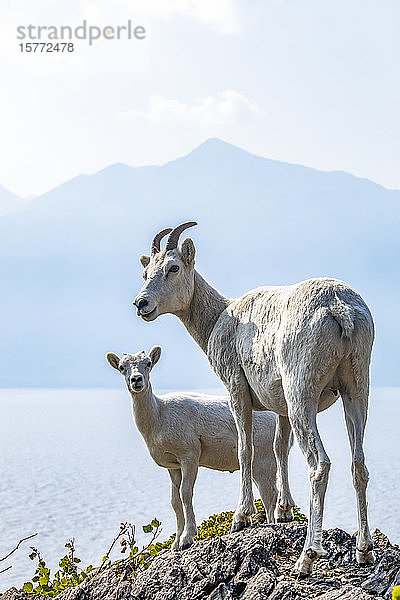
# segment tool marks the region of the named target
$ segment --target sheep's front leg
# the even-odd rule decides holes
[[[231,532],[239,531],[251,523],[250,516],[256,512],[253,495],[252,486],[252,466],[253,454],[252,431],[252,402],[246,378],[241,370],[239,378],[233,381],[230,387],[230,393],[229,404],[234,417],[238,434],[238,457],[240,468],[240,492],[238,505],[233,516]]]
[[[274,443],[274,452],[277,464],[277,472],[279,487],[279,491],[278,498],[275,510],[275,517],[277,522],[288,522],[293,520],[293,514],[292,509],[295,505],[294,501],[291,494],[289,485],[288,468],[288,461],[290,449],[292,445],[292,432],[289,420],[286,416],[277,415]]]
[[[185,525],[184,530],[180,538],[179,549],[183,550],[189,547],[193,542],[194,537],[197,535],[197,529],[195,516],[192,503],[193,495],[193,490],[197,475],[198,469],[198,456],[190,456],[181,461],[182,481],[180,490],[183,507]]]
[[[177,550],[179,547],[180,538],[182,533],[184,529],[185,522],[183,508],[181,499],[180,494],[180,489],[182,478],[182,473],[180,468],[176,469],[168,469],[171,481],[171,504],[174,510],[176,517],[177,528],[176,529],[176,534],[174,542],[172,545],[172,550]]]

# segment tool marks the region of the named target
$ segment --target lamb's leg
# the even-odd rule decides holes
[[[229,404],[234,417],[238,434],[238,457],[240,468],[240,492],[238,505],[233,516],[231,532],[239,531],[248,525],[251,521],[250,516],[256,512],[253,495],[252,486],[252,464],[253,454],[252,431],[252,402],[246,378],[241,369],[238,377],[232,377],[230,388]]]
[[[295,505],[294,501],[291,494],[289,485],[288,466],[289,453],[292,445],[292,432],[289,420],[286,416],[277,415],[274,445],[274,449],[277,465],[277,472],[279,488],[278,497],[275,512],[275,517],[277,522],[288,522],[293,520],[293,514],[292,509]]]
[[[171,481],[171,504],[175,513],[176,517],[176,522],[177,526],[175,539],[172,545],[172,550],[177,550],[179,547],[180,538],[183,531],[185,522],[182,503],[180,495],[180,489],[182,478],[182,473],[180,468],[176,469],[168,469]]]
[[[317,427],[316,418],[319,393],[314,398],[299,390],[294,393],[290,389],[284,391],[289,410],[289,419],[300,448],[307,460],[309,470],[310,490],[310,498],[309,521],[304,548],[295,566],[295,570],[298,574],[309,575],[312,571],[312,566],[314,561],[325,554],[322,545],[322,527],[324,503],[330,468],[330,460],[324,449]]]
[[[341,391],[345,415],[346,424],[352,453],[352,470],[353,482],[356,493],[358,514],[358,530],[356,546],[356,559],[359,564],[374,564],[373,544],[368,525],[366,491],[369,475],[365,463],[363,445],[363,440],[367,416],[367,411],[368,391],[357,398],[357,393],[351,395],[346,391]]]
[[[189,547],[193,542],[194,537],[197,535],[197,529],[195,516],[192,503],[193,495],[193,490],[197,475],[198,469],[198,456],[190,456],[181,461],[182,481],[180,490],[185,522],[185,527],[180,538],[179,549],[183,550]]]

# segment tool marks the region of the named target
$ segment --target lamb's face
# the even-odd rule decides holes
[[[107,359],[110,365],[117,370],[124,376],[127,387],[130,393],[134,394],[142,392],[148,388],[150,383],[150,372],[153,367],[159,360],[161,353],[161,348],[158,346],[154,346],[148,355],[143,351],[133,354],[123,354],[120,359],[115,353],[107,353]]]
[[[187,238],[182,245],[182,249],[165,250],[150,257],[146,256],[141,256],[141,263],[144,268],[143,275],[145,282],[134,303],[137,308],[137,313],[144,321],[152,321],[162,314],[170,313],[177,314],[185,312],[188,308],[193,296],[194,286],[194,257],[195,253],[193,241]]]
[[[146,355],[144,351],[134,354],[124,354],[121,358],[119,364],[119,370],[124,377],[129,391],[132,393],[136,393],[141,392],[148,387],[149,381],[149,376],[151,365],[151,360]]]

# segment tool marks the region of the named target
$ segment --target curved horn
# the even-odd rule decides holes
[[[182,232],[186,229],[197,225],[197,222],[187,222],[180,225],[173,229],[168,238],[167,243],[165,249],[168,251],[177,248],[179,238]]]
[[[151,249],[151,255],[153,256],[159,252],[160,252],[160,245],[162,238],[172,231],[172,228],[168,228],[164,229],[158,233],[157,233],[152,242]]]

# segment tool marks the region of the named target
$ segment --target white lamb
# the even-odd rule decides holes
[[[177,529],[173,549],[184,549],[191,545],[197,533],[195,516],[192,504],[193,490],[199,466],[221,471],[235,471],[239,469],[236,426],[226,398],[195,393],[178,392],[157,396],[153,393],[149,373],[161,356],[161,348],[155,345],[147,356],[144,351],[133,354],[123,354],[122,359],[113,353],[106,354],[109,364],[124,375],[126,384],[132,399],[132,411],[135,422],[146,443],[151,456],[158,465],[168,469],[171,480],[171,503],[176,515]],[[254,414],[253,424],[254,446],[253,479],[259,490],[269,522],[274,522],[274,511],[277,499],[276,478],[276,464],[273,446],[275,431],[275,414],[268,412],[258,412]]]

